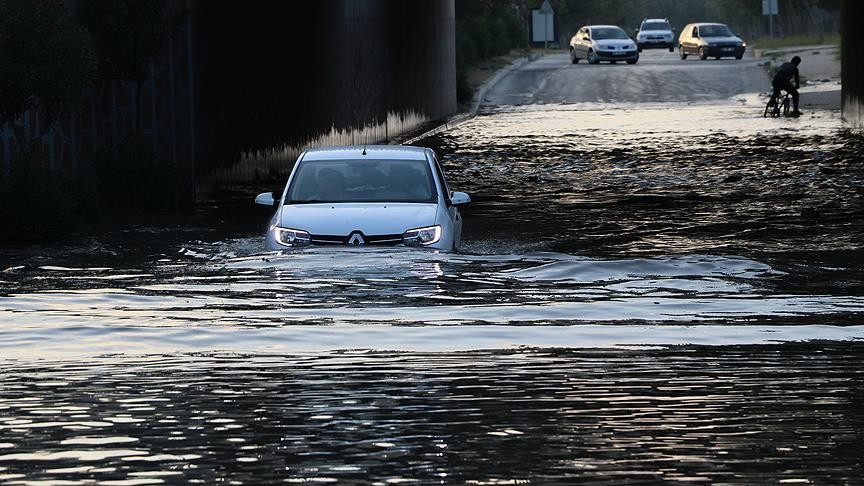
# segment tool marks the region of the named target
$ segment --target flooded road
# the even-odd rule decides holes
[[[835,112],[815,112],[796,120],[763,120],[757,93],[744,93],[709,102],[620,104],[604,102],[485,107],[478,117],[417,143],[437,149],[453,189],[470,192],[461,254],[398,250],[309,249],[281,254],[262,252],[267,212],[221,200],[191,215],[130,223],[62,246],[0,249],[0,484],[105,484],[333,482],[499,484],[597,481],[652,484],[662,480],[737,483],[856,483],[864,481],[858,450],[864,448],[864,261],[863,138],[845,128]]]

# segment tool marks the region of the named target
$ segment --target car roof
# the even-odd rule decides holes
[[[368,158],[382,160],[382,159],[399,160],[427,160],[427,155],[431,150],[424,147],[393,145],[355,145],[351,146],[319,147],[306,150],[301,158],[304,160],[350,160],[355,159],[360,160]]]
[[[588,25],[581,27],[584,28],[619,28],[620,30],[620,27],[616,25],[596,24],[598,25]]]
[[[716,22],[696,22],[698,23],[692,23],[687,25],[690,26],[699,26],[718,25],[727,25],[722,23]]]
[[[664,22],[668,23],[668,19],[664,18],[647,18],[642,21],[643,23],[648,22]]]

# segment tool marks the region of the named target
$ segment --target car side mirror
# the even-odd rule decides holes
[[[471,202],[471,197],[466,193],[457,191],[452,193],[450,200],[451,205],[458,206],[466,204]]]
[[[272,206],[276,205],[276,201],[272,192],[265,192],[267,193],[262,193],[255,197],[255,203],[257,204],[267,206]]]

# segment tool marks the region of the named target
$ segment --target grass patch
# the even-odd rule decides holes
[[[812,35],[796,35],[779,38],[771,38],[767,37],[754,39],[747,44],[759,49],[769,49],[793,47],[805,46],[828,45],[841,45],[839,34],[832,34],[822,35],[814,34]]]
[[[488,58],[466,67],[464,72],[464,76],[461,81],[465,92],[472,94],[501,69],[507,66],[517,59],[524,58],[536,58],[540,56],[556,53],[564,53],[568,52],[559,48],[550,48],[548,49],[536,48],[530,49],[514,49],[505,55],[501,55]],[[469,98],[460,100],[460,110],[464,111],[470,103],[470,96]]]

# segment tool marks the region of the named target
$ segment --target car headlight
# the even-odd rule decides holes
[[[276,241],[282,245],[295,247],[298,246],[308,246],[311,242],[311,237],[309,233],[305,231],[279,227],[274,227],[274,233]]]
[[[442,233],[441,226],[437,225],[413,229],[403,232],[403,243],[407,246],[424,246],[436,243],[440,240]]]

